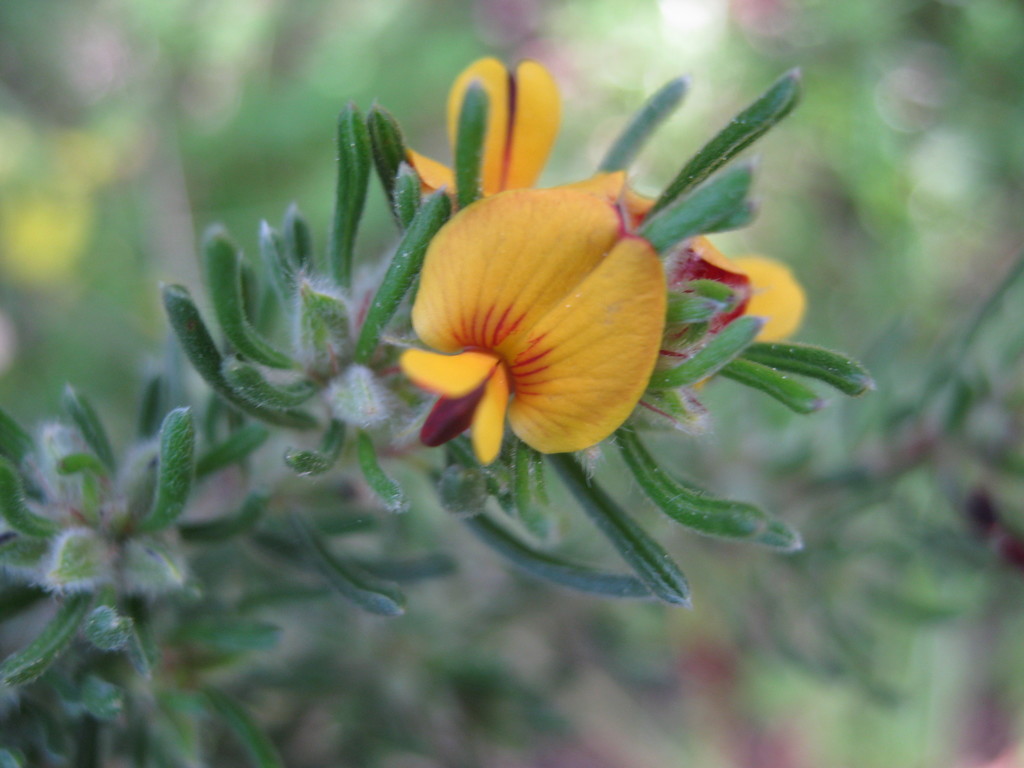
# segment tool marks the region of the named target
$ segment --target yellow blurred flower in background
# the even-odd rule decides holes
[[[7,144],[8,148],[0,162],[0,255],[4,271],[11,279],[33,285],[62,282],[72,275],[76,262],[88,247],[95,219],[95,194],[114,177],[117,171],[117,156],[109,142],[101,136],[80,131],[63,131],[40,137],[26,135],[26,129],[15,121],[0,122],[0,146]]]

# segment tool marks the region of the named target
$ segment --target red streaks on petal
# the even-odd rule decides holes
[[[492,316],[496,308],[494,305],[488,307],[483,319],[482,327],[478,336],[474,336],[473,340],[474,344],[483,347],[487,347],[487,340],[486,342],[488,327]]]
[[[548,369],[550,365],[543,365],[527,371],[518,371],[513,374],[516,380],[520,380]]]
[[[521,359],[523,355],[535,348],[538,343],[543,339],[543,335],[530,341],[511,367],[514,370],[533,363],[539,360],[551,352],[553,348],[550,347],[541,352],[524,359]]]

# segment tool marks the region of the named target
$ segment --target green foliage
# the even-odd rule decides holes
[[[458,207],[462,209],[482,196],[482,176],[486,131],[488,120],[489,104],[486,92],[480,82],[474,82],[467,88],[460,106],[455,146],[455,179]]]
[[[806,111],[764,146],[763,220],[747,245],[789,260],[809,292],[808,344],[757,341],[758,321],[729,318],[744,296],[714,279],[692,281],[668,298],[674,367],[661,362],[639,409],[617,433],[612,461],[594,453],[546,458],[510,435],[495,463],[480,467],[464,438],[432,453],[412,447],[412,432],[430,402],[398,373],[398,354],[414,341],[408,314],[427,247],[452,210],[477,200],[487,98],[469,88],[454,153],[457,190],[424,197],[396,118],[374,102],[364,116],[353,101],[337,116],[335,177],[326,161],[337,100],[378,88],[422,149],[442,123],[441,86],[408,89],[411,74],[451,71],[472,53],[451,34],[464,9],[400,3],[383,15],[374,3],[348,9],[344,24],[318,3],[282,12],[270,3],[202,14],[132,5],[124,19],[100,18],[100,6],[57,11],[16,1],[0,10],[19,82],[0,109],[0,141],[15,150],[2,169],[4,233],[16,231],[18,187],[55,164],[67,195],[85,183],[87,160],[62,161],[64,128],[116,132],[114,181],[89,201],[87,257],[52,301],[45,284],[19,291],[15,251],[3,240],[4,306],[22,345],[0,384],[0,642],[4,647],[0,766],[361,765],[579,762],[578,733],[606,728],[625,762],[685,754],[687,765],[717,765],[729,759],[689,734],[710,705],[716,746],[778,741],[827,765],[940,764],[972,715],[955,685],[958,649],[985,637],[986,658],[968,658],[988,707],[1012,711],[1017,697],[1021,530],[1021,263],[1005,270],[1022,159],[1004,126],[1019,124],[1021,13],[1006,4],[780,7],[756,25],[734,8],[713,60],[699,53],[719,32],[690,30],[685,52],[713,108],[695,91],[678,126],[667,123],[689,86],[673,79],[626,121],[619,116],[641,96],[625,83],[672,75],[680,61],[656,64],[656,38],[605,1],[538,8],[538,30],[575,29],[563,56],[606,56],[612,29],[620,62],[592,114],[568,112],[549,183],[586,176],[580,164],[607,126],[626,125],[599,165],[642,185],[679,166],[678,147],[698,146],[752,76],[802,63],[809,75]],[[729,165],[797,104],[801,82],[789,72],[685,162],[638,229],[670,262],[692,237],[749,223],[753,164]],[[201,249],[209,328],[185,288],[163,288],[173,342],[143,383],[136,422],[124,394],[153,332],[146,309],[152,272],[184,275],[181,220],[224,220],[236,234],[294,196],[278,228],[260,223],[257,264],[247,261],[222,228],[211,230]],[[138,90],[92,80],[76,46],[64,46],[48,67],[35,50],[93,34],[129,47],[136,36],[162,55],[123,54],[166,115],[147,119],[105,100]],[[867,398],[805,420],[742,393],[736,382],[804,415],[827,404],[815,387]],[[66,378],[83,384],[63,396],[64,423],[22,428],[52,407]],[[643,737],[603,681],[610,675],[640,709]],[[674,35],[671,3],[630,10]],[[930,715],[925,725],[874,707],[902,699]],[[670,615],[691,600],[676,555],[694,580],[695,622]],[[871,740],[835,739],[831,711]],[[792,677],[770,657],[828,679],[830,688]],[[12,132],[24,114],[52,115],[47,129]],[[680,679],[708,694],[674,708]],[[651,424],[682,430],[675,441],[647,439]],[[828,347],[863,349],[869,369]],[[372,161],[388,200],[368,188]],[[145,209],[156,218],[117,231]],[[714,417],[714,438],[691,440]],[[616,573],[615,552],[633,572]]]
[[[689,79],[684,77],[671,80],[649,98],[609,149],[599,166],[599,171],[610,172],[628,169],[639,152],[657,129],[681,104],[689,87]]]

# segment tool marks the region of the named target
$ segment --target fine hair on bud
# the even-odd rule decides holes
[[[295,311],[293,317],[293,342],[298,361],[311,373],[325,377],[332,377],[349,361],[353,350],[352,332],[353,322],[351,303],[334,284],[323,278],[301,275],[295,294]]]
[[[58,592],[78,592],[91,591],[101,584],[109,583],[113,577],[113,555],[110,545],[96,532],[90,528],[76,527],[61,532],[51,544],[48,561],[43,578],[43,584],[47,589]]]
[[[394,397],[373,371],[367,367],[359,365],[352,365],[329,386],[327,393],[328,402],[336,418],[343,422],[363,429],[378,426],[388,421],[395,410]]]

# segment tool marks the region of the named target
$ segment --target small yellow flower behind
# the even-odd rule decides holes
[[[481,463],[493,462],[500,449],[506,416],[515,435],[545,454],[581,450],[602,441],[626,420],[644,391],[656,362],[664,324],[666,289],[662,264],[649,242],[626,233],[618,208],[596,196],[569,189],[507,191],[469,206],[442,228],[428,250],[412,315],[414,329],[422,341],[437,352],[410,349],[401,357],[402,368],[415,383],[442,396],[425,423],[421,437],[429,445],[438,445],[471,427],[474,449]]]
[[[448,133],[451,146],[455,146],[459,116],[465,95],[472,82],[480,82],[488,98],[488,115],[482,167],[482,190],[485,197],[506,190],[533,187],[540,175],[556,138],[560,121],[560,98],[557,85],[550,73],[543,65],[531,60],[520,62],[513,73],[495,58],[485,58],[475,62],[459,75],[450,92],[448,102]],[[431,191],[442,187],[455,188],[452,169],[410,149],[408,158],[420,176],[425,188]]]
[[[806,307],[806,296],[804,290],[788,266],[776,260],[754,255],[735,258],[725,257],[707,237],[697,237],[688,245],[673,273],[670,284],[685,284],[688,280],[704,278],[726,283],[740,294],[741,301],[734,311],[718,321],[723,325],[743,314],[765,318],[766,322],[756,339],[761,342],[780,341],[790,337],[799,329]]]

